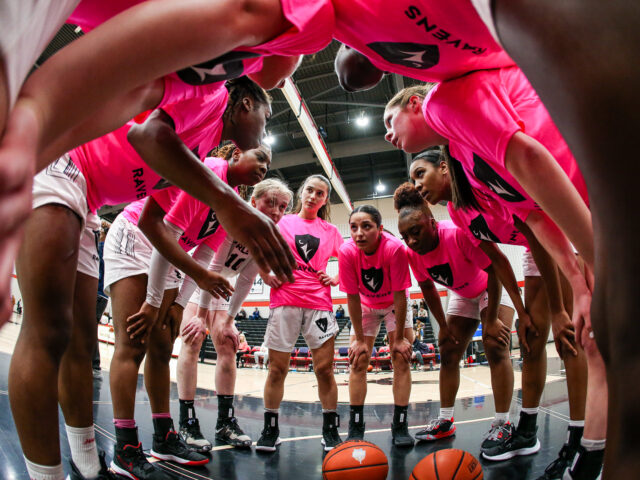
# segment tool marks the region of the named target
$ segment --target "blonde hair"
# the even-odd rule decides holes
[[[413,96],[418,96],[422,101],[436,84],[434,83],[426,83],[405,88],[399,91],[387,104],[385,108],[387,109],[395,107],[400,107],[401,110],[406,107]]]
[[[287,210],[290,208],[293,197],[293,192],[289,188],[286,183],[276,178],[270,178],[262,181],[255,185],[250,198],[256,200],[269,193],[273,193],[286,195],[289,199],[288,202],[289,206]]]

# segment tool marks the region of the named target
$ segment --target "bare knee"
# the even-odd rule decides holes
[[[448,343],[440,347],[441,365],[443,367],[453,366],[453,365],[457,366],[461,358],[462,353],[459,349],[454,346],[448,344]]]
[[[316,374],[316,377],[321,378],[327,378],[333,376],[333,359],[330,361],[324,361],[314,364],[314,370]]]
[[[148,359],[155,362],[165,363],[169,362],[172,354],[173,348],[173,344],[169,341],[160,341],[156,342],[152,342],[149,346],[147,354]]]
[[[280,365],[273,362],[269,363],[269,368],[268,379],[269,383],[283,383],[285,379],[288,372],[288,365]]]
[[[490,364],[496,364],[501,362],[509,358],[509,351],[507,346],[490,337],[483,338],[483,343],[486,357]]]
[[[358,359],[356,363],[351,366],[353,372],[357,374],[362,374],[366,373],[369,365],[369,361],[370,361],[369,357],[365,355],[361,355]]]

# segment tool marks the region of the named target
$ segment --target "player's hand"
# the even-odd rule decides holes
[[[171,330],[171,338],[173,343],[177,337],[178,337],[182,320],[184,309],[180,304],[174,302],[169,308],[166,313],[162,321],[162,328],[164,331],[168,326]]]
[[[272,288],[276,289],[281,287],[283,283],[274,275],[270,273],[270,274],[263,276],[262,277],[264,282]]]
[[[403,337],[399,342],[397,339],[393,342],[393,346],[390,349],[391,354],[393,359],[394,355],[399,355],[409,364],[411,360],[412,348],[411,343],[407,339]]]
[[[356,365],[359,360],[360,356],[363,355],[368,358],[370,353],[369,348],[365,340],[358,340],[356,337],[353,342],[349,345],[348,355],[350,363],[352,366]]]
[[[503,345],[508,346],[510,342],[511,333],[510,328],[503,323],[500,319],[495,319],[495,320],[483,323],[483,335],[485,335],[493,338],[499,343]]]
[[[322,270],[318,270],[316,274],[321,284],[325,286],[334,286],[338,285],[339,282],[337,278],[334,278],[330,276],[325,272]]]
[[[158,318],[159,308],[151,306],[145,301],[137,313],[127,318],[127,332],[131,340],[138,339],[144,344],[146,342],[150,335],[154,325]]]
[[[439,332],[438,337],[439,347],[448,342],[452,342],[457,345],[459,343],[458,339],[454,336],[446,325],[445,326],[441,326]]]
[[[195,281],[201,289],[209,292],[215,298],[228,298],[235,291],[227,279],[218,273],[207,270],[206,269],[204,274]]]
[[[531,334],[535,335],[537,337],[539,333],[536,327],[533,323],[530,316],[527,314],[520,316],[519,321],[518,332],[518,336],[521,347],[528,353],[530,352],[530,348],[527,339],[528,335]]]
[[[560,312],[552,316],[552,330],[556,349],[561,358],[563,357],[563,350],[566,350],[576,357],[578,353],[576,346],[576,338],[574,326],[566,312]]]
[[[593,338],[592,333],[591,316],[590,318],[591,302],[592,296],[585,283],[585,288],[578,290],[577,288],[573,288],[574,297],[573,298],[573,315],[572,322],[575,329],[576,338],[583,348],[585,348],[585,343],[583,343],[583,339]]]
[[[185,344],[194,345],[200,344],[206,335],[206,319],[194,315],[189,321],[185,322],[181,329],[181,336],[182,340]]]
[[[217,344],[232,342],[234,351],[238,351],[239,341],[239,333],[232,319],[228,317],[226,322],[221,325],[216,331],[216,329],[212,332],[212,336]]]

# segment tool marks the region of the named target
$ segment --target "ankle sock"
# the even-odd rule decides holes
[[[441,406],[439,413],[439,419],[443,419],[450,420],[453,418],[454,412],[454,407],[446,408],[442,408]]]
[[[394,405],[393,425],[398,425],[402,424],[407,423],[407,414],[408,406],[404,406]]]
[[[218,403],[218,420],[225,420],[234,416],[234,406],[233,408],[234,395],[217,395]]]
[[[517,429],[518,431],[525,432],[531,434],[536,430],[538,410],[538,407],[534,408],[522,408],[520,413],[520,417]]]
[[[170,413],[166,412],[161,413],[153,413],[152,416],[154,430],[154,434],[159,437],[165,439],[168,433],[174,429],[172,419]]]
[[[584,447],[587,452],[591,452],[600,450],[604,450],[606,445],[606,439],[596,440],[587,439],[583,437],[579,443]]]
[[[496,412],[495,414],[494,423],[497,424],[503,424],[508,422],[509,414],[509,412]]]
[[[326,428],[339,427],[339,417],[335,409],[323,409],[323,429]]]
[[[97,477],[101,467],[95,440],[94,426],[84,427],[73,427],[65,425],[68,441],[70,447],[72,459],[79,471],[84,477],[89,478]]]
[[[113,422],[116,428],[129,429],[135,429],[136,427],[136,423],[135,419],[115,419],[114,417]]]
[[[278,419],[279,415],[278,410],[270,409],[265,409],[264,416],[264,427],[278,428]]]
[[[196,417],[194,405],[194,400],[185,400],[179,399],[180,410],[180,414],[179,421],[180,425],[184,425],[187,421]]]
[[[584,431],[584,426],[577,426],[569,424],[567,435],[567,440],[565,444],[572,447],[577,448],[581,443]]]
[[[30,480],[64,480],[64,474],[63,467],[61,463],[57,465],[51,466],[47,466],[38,464],[31,462],[25,457],[24,459],[26,464]]]
[[[362,405],[351,405],[350,408],[350,422],[356,424],[362,424],[364,423],[363,414],[363,410],[364,406]]]

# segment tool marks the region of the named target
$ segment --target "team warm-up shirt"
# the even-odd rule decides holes
[[[94,212],[103,205],[115,205],[144,198],[171,185],[147,165],[127,140],[127,135],[134,122],[129,123],[111,133],[76,148],[69,152],[74,164],[84,175],[87,185],[87,200],[90,211]],[[219,143],[223,126],[222,117],[226,107],[228,96],[226,88],[222,87],[210,95],[174,104],[164,106],[163,109],[173,120],[176,132],[190,150],[196,149],[204,155]]]
[[[174,187],[169,187],[158,192],[152,196],[165,213],[169,211],[181,192],[180,188]],[[130,223],[137,225],[142,211],[147,200],[148,199],[141,199],[130,204],[123,209],[122,214]]]
[[[430,279],[464,297],[469,298],[474,298],[481,294],[487,287],[488,274],[484,271],[491,263],[490,259],[479,247],[474,245],[462,230],[449,221],[439,221],[437,225],[439,244],[433,251],[421,255],[410,249],[406,248],[410,266],[417,281],[422,282]]]
[[[165,217],[165,221],[179,228],[182,232],[179,241],[180,245],[186,252],[203,243],[209,246],[212,250],[216,251],[226,236],[226,232],[219,222],[215,210],[185,192],[181,192],[177,199]],[[224,183],[228,183],[227,176],[229,165],[224,158],[207,157],[204,162]]]
[[[498,68],[513,65],[513,61],[495,41],[469,0],[333,0],[336,18],[335,38],[368,57],[375,66],[384,71],[395,73],[424,81],[440,81],[457,77],[474,70]]]
[[[343,244],[339,252],[339,270],[340,290],[348,294],[354,295],[359,294],[362,304],[373,309],[383,309],[393,305],[393,292],[405,290],[411,286],[408,262],[406,252],[402,241],[383,231],[377,251],[370,255],[365,254],[351,238]]]
[[[453,202],[448,202],[447,208],[452,221],[467,234],[474,245],[479,245],[481,241],[523,246],[528,247],[528,243],[525,237],[515,226],[512,214],[493,197],[474,189],[474,194],[481,210],[470,209],[457,209],[453,206]]]
[[[526,220],[526,212],[541,209],[507,170],[505,163],[507,146],[515,133],[522,132],[538,141],[547,148],[572,182],[584,200],[588,204],[586,185],[575,159],[539,98],[521,71],[516,66],[502,69],[472,73],[461,78],[441,83],[430,91],[423,104],[423,111],[426,121],[435,131],[449,140],[449,149],[452,156],[461,162],[473,187],[493,194],[506,208]]]
[[[327,311],[332,311],[331,289],[320,282],[317,276],[319,270],[325,271],[330,257],[338,257],[338,252],[343,242],[342,237],[335,226],[319,218],[312,220],[305,220],[294,214],[283,216],[278,225],[294,256],[297,266],[294,272],[295,283],[285,283],[279,288],[271,289],[270,302],[271,309],[281,306],[292,306]]]

